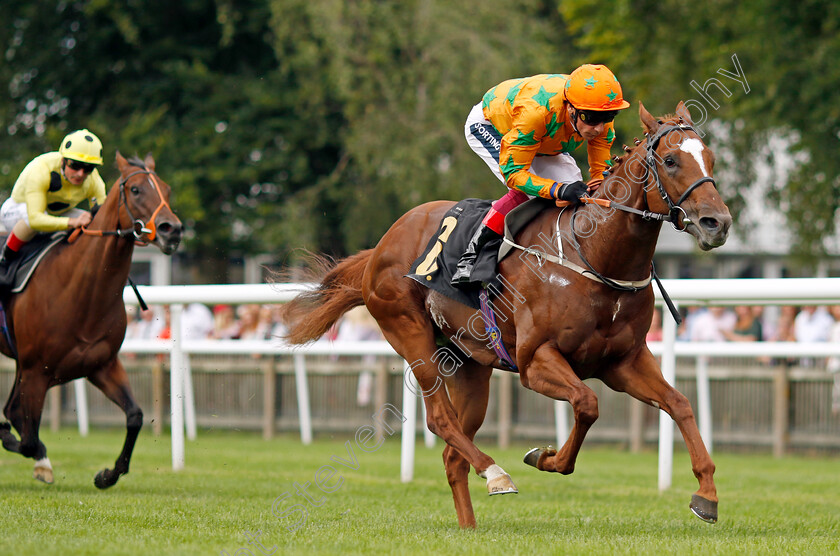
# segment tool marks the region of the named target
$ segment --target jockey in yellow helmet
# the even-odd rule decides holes
[[[106,186],[95,167],[103,165],[101,141],[91,132],[83,128],[68,134],[63,140],[58,151],[42,154],[28,163],[16,181],[11,195],[0,208],[0,221],[10,233],[3,249],[1,261],[8,261],[16,258],[21,247],[39,232],[51,232],[85,226],[91,222],[91,213],[75,207],[87,198],[92,208],[97,203],[103,203],[106,195]]]
[[[486,243],[503,235],[505,214],[532,196],[577,202],[582,195],[598,188],[609,163],[610,151],[615,135],[612,122],[619,111],[630,106],[624,99],[621,86],[607,66],[586,64],[579,67],[570,74],[546,74],[506,81],[489,90],[469,114],[465,126],[465,134],[469,145],[510,190],[493,204],[460,260],[451,283],[456,286],[471,283],[470,276],[478,254]],[[580,170],[571,155],[585,141],[587,145],[590,181],[583,183]]]

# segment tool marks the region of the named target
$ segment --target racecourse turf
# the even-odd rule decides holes
[[[107,492],[95,489],[92,478],[100,468],[112,465],[122,443],[123,431],[95,429],[86,439],[70,428],[43,434],[55,472],[55,483],[49,486],[31,479],[32,461],[0,450],[0,554],[48,555],[389,554],[506,554],[829,554],[840,554],[840,457],[822,457],[714,454],[721,518],[715,526],[700,522],[687,507],[696,486],[685,451],[675,453],[673,487],[663,494],[657,491],[657,452],[634,453],[585,443],[574,474],[567,476],[539,472],[521,463],[527,444],[500,451],[490,440],[478,444],[512,475],[521,494],[487,497],[483,480],[472,474],[470,481],[479,529],[460,531],[440,458],[441,442],[431,451],[418,442],[414,482],[401,484],[399,434],[389,437],[381,447],[364,452],[350,433],[316,437],[314,444],[304,447],[294,435],[283,435],[267,442],[253,432],[199,431],[198,440],[186,443],[186,469],[172,472],[169,436],[140,435],[130,473]],[[246,534],[257,537],[263,548],[250,544]],[[295,482],[304,494],[295,495]]]

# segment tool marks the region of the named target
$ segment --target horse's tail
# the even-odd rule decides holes
[[[373,251],[371,248],[336,262],[316,254],[311,257],[317,268],[312,274],[313,281],[321,281],[316,289],[299,294],[282,309],[281,318],[288,330],[282,337],[291,344],[302,344],[316,340],[328,331],[344,313],[353,308],[364,304],[362,293],[362,278]]]

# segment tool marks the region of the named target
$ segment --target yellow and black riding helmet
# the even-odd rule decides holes
[[[62,156],[66,159],[99,166],[103,164],[102,151],[102,144],[98,137],[87,129],[81,129],[69,133],[62,141],[59,151]]]

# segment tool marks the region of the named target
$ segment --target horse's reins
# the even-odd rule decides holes
[[[651,175],[662,199],[668,206],[668,215],[648,210],[641,210],[606,199],[587,196],[579,198],[583,204],[594,204],[606,208],[611,208],[638,215],[647,220],[666,221],[671,223],[677,231],[684,232],[689,221],[685,212],[680,206],[698,186],[708,182],[717,187],[713,178],[706,176],[699,179],[686,189],[675,204],[665,190],[658,173],[655,150],[662,138],[670,132],[678,130],[695,130],[689,125],[681,123],[677,125],[662,125],[653,136],[649,137],[645,146],[646,151],[644,184],[646,191]],[[578,242],[574,242],[575,250],[586,268],[581,267],[568,260],[562,253],[562,241],[559,231],[559,215],[556,223],[560,257],[557,257],[518,245],[506,237],[505,242],[530,254],[535,255],[540,262],[547,260],[568,268],[592,280],[600,282],[614,289],[622,291],[637,292],[647,288],[651,281],[656,281],[664,300],[676,322],[680,323],[682,319],[659,279],[651,261],[651,273],[646,279],[638,281],[630,281],[611,279],[598,272],[584,256]],[[570,228],[574,235],[574,223],[578,207],[575,208],[570,220]],[[558,207],[565,208],[573,204],[567,201],[555,201]],[[683,227],[678,227],[681,220]]]

